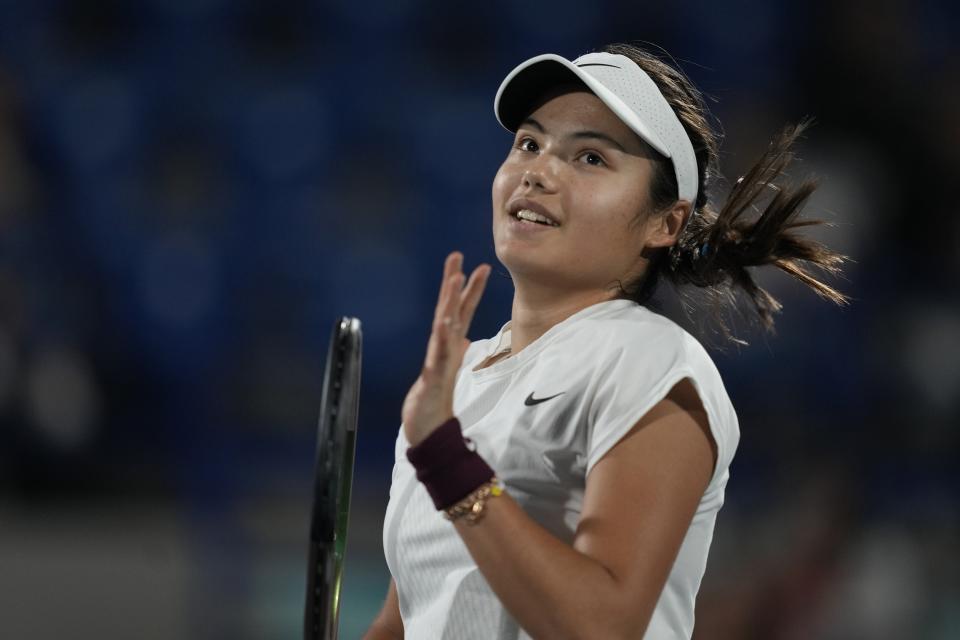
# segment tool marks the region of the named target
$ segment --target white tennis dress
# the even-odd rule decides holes
[[[581,512],[586,477],[597,462],[681,379],[690,378],[703,403],[718,450],[718,461],[653,614],[644,639],[690,639],[694,624],[694,604],[706,564],[717,514],[722,505],[731,462],[739,441],[738,419],[712,359],[696,339],[673,321],[629,300],[617,299],[590,305],[557,324],[518,353],[476,372],[473,367],[510,345],[509,321],[493,338],[471,342],[455,383],[454,410],[464,431],[525,512],[558,538],[571,545]],[[410,640],[514,640],[530,638],[501,604],[470,555],[454,527],[437,511],[406,457],[408,443],[401,425],[396,443],[395,462],[383,533],[385,559],[397,586],[405,636]]]

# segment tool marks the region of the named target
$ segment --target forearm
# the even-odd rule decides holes
[[[558,539],[528,516],[506,492],[501,496],[488,500],[483,518],[473,526],[460,519],[455,525],[480,570],[502,603],[525,630],[535,638],[566,639],[598,638],[615,639],[624,635],[623,608],[619,603],[617,584],[610,572],[598,562]]]
[[[403,640],[403,635],[395,633],[385,626],[375,621],[370,627],[361,640]]]

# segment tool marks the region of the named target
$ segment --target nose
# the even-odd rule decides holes
[[[541,174],[539,171],[532,169],[527,169],[523,175],[522,181],[524,186],[528,188],[531,188],[535,186],[539,188],[544,188],[543,179]]]
[[[529,189],[535,188],[549,191],[554,189],[555,185],[555,180],[554,171],[549,167],[550,160],[544,154],[532,162],[527,166],[522,176],[522,182],[523,186]]]

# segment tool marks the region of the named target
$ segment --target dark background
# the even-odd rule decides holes
[[[960,524],[957,453],[960,418],[960,207],[956,204],[960,56],[956,5],[926,1],[673,3],[487,2],[465,11],[453,3],[182,0],[0,2],[0,636],[7,638],[279,638],[299,635],[305,580],[305,544],[319,392],[328,336],[338,315],[356,315],[364,325],[364,356],[358,457],[342,619],[343,638],[358,638],[378,609],[388,578],[379,541],[402,399],[421,366],[444,255],[459,248],[468,263],[495,262],[490,225],[490,184],[513,139],[492,116],[493,95],[506,73],[526,57],[551,51],[571,58],[613,41],[647,40],[668,50],[705,93],[725,132],[721,163],[730,182],[747,169],[782,125],[815,116],[790,177],[818,176],[822,183],[805,212],[833,224],[810,233],[855,260],[833,284],[854,298],[850,308],[836,308],[780,273],[758,275],[784,306],[774,337],[737,325],[750,347],[712,351],[740,417],[742,435],[698,604],[696,638],[941,639],[960,637]],[[489,337],[510,317],[511,284],[500,266],[482,301],[470,336]]]

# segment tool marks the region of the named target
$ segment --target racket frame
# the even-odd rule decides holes
[[[337,640],[340,603],[355,455],[362,353],[362,334],[359,319],[344,316],[337,319],[332,331],[325,368],[318,427],[308,559],[307,586],[304,620],[304,640]]]

